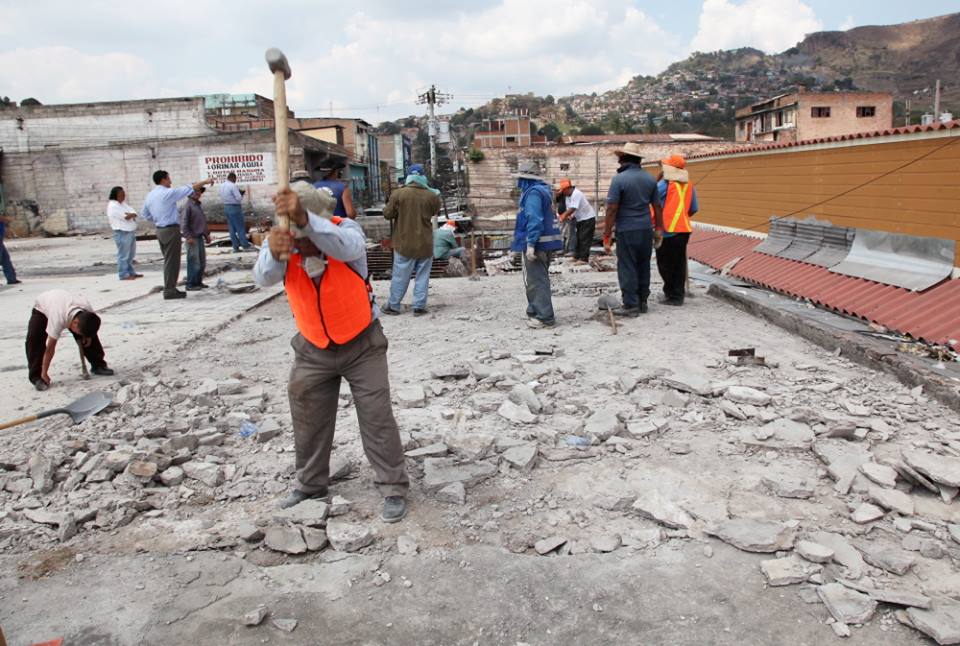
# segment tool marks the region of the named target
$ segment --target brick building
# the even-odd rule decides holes
[[[250,172],[241,174],[241,184],[248,188],[243,211],[256,217],[271,216],[276,168],[274,133],[272,126],[225,132],[212,126],[222,114],[208,120],[206,97],[189,97],[172,99],[22,107],[0,109],[0,184],[4,189],[6,214],[15,218],[11,228],[20,235],[40,230],[52,233],[108,231],[105,209],[110,187],[117,185],[125,187],[130,205],[139,210],[148,191],[152,189],[152,172],[161,168],[170,172],[175,184],[225,174],[224,164],[241,163],[250,166]],[[290,169],[311,168],[327,158],[345,159],[349,156],[343,148],[291,131]],[[216,189],[205,196],[206,211],[215,222],[223,213]]]
[[[391,135],[378,135],[379,150],[381,161],[387,164],[390,182],[399,182],[405,177],[407,170],[412,162],[412,141],[408,136],[402,133]]]
[[[893,126],[893,95],[888,93],[848,92],[809,93],[801,92],[776,96],[736,111],[735,139],[739,142],[791,142],[887,129]]]
[[[546,143],[546,137],[532,134],[530,117],[525,114],[517,114],[484,121],[478,130],[474,134],[474,146],[478,148],[520,148],[539,143]]]

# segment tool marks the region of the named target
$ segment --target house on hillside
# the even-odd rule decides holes
[[[799,92],[779,95],[740,109],[736,111],[735,140],[739,142],[789,142],[888,129],[893,126],[893,96],[889,93],[857,92],[831,92],[815,93]]]

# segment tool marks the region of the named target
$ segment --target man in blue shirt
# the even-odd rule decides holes
[[[4,245],[5,229],[11,218],[7,216],[0,215],[0,265],[2,265],[2,270],[8,285],[18,284],[23,281],[17,279],[15,270],[9,254]]]
[[[639,144],[629,143],[616,152],[620,165],[608,191],[604,225],[603,243],[606,252],[610,253],[612,232],[616,229],[618,279],[621,291],[622,306],[612,311],[615,315],[632,317],[647,312],[647,301],[650,291],[650,276],[652,251],[655,241],[662,240],[663,224],[663,214],[656,181],[653,176],[641,169],[641,149]],[[655,222],[651,223],[650,210],[652,206]]]
[[[221,184],[219,191],[224,208],[224,214],[228,224],[230,238],[234,253],[239,252],[241,247],[245,250],[250,250],[252,246],[246,235],[242,209],[242,200],[244,191],[239,189],[236,184],[237,177],[235,173],[230,172],[227,177],[227,181]]]
[[[157,231],[157,237],[164,260],[164,285],[163,296],[166,300],[185,298],[186,293],[176,288],[179,276],[181,261],[181,237],[179,217],[178,202],[196,192],[206,185],[214,183],[211,178],[177,188],[171,188],[172,183],[168,171],[158,170],[153,175],[153,181],[156,186],[147,196],[141,213],[144,219],[154,223]]]

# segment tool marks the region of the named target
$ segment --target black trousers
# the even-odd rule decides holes
[[[592,244],[596,226],[596,218],[590,218],[590,219],[582,221],[576,223],[576,247],[574,255],[575,259],[585,261],[589,261],[590,249]]]
[[[36,384],[41,378],[43,357],[46,349],[47,337],[46,329],[48,321],[47,317],[40,311],[33,309],[29,322],[25,346],[28,363],[29,377],[30,382]],[[92,367],[107,367],[104,350],[98,336],[94,335],[87,346],[83,348],[84,354]],[[82,341],[82,337],[70,331],[74,338],[78,343]]]
[[[687,245],[691,233],[678,233],[670,237],[664,237],[661,247],[656,252],[656,258],[659,273],[664,283],[664,293],[667,299],[680,302],[684,301],[687,264]]]

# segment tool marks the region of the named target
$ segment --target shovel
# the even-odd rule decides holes
[[[31,422],[57,414],[69,414],[74,424],[78,424],[93,415],[103,410],[112,403],[112,397],[108,392],[99,391],[85,395],[63,408],[52,409],[5,423],[0,424],[0,431],[18,425]]]

